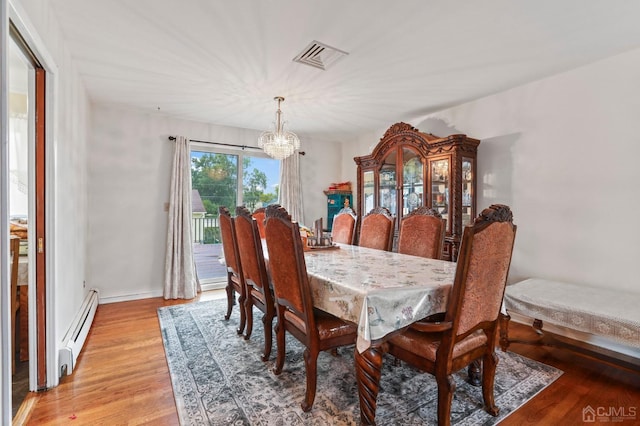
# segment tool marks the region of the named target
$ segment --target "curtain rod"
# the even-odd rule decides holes
[[[248,148],[249,149],[253,149],[262,151],[262,148],[251,146],[232,144],[216,142],[190,139],[191,142],[193,142],[209,144],[225,146],[228,146],[240,148],[243,150]],[[172,141],[173,141],[177,140],[175,136],[169,136],[168,139]],[[298,151],[299,155],[305,155],[305,151]]]

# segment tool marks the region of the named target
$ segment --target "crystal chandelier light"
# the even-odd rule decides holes
[[[276,115],[275,131],[266,131],[261,134],[258,140],[258,146],[263,149],[266,154],[275,159],[281,160],[287,158],[300,148],[300,141],[297,135],[292,132],[284,130],[284,123],[281,119],[282,115],[280,105],[285,99],[279,96],[274,98],[278,104]]]

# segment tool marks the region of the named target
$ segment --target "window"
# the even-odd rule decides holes
[[[243,150],[220,150],[213,144],[209,145],[194,143],[191,150],[192,194],[192,226],[194,242],[194,254],[197,272],[201,283],[207,289],[220,287],[226,284],[226,272],[224,264],[220,262],[222,251],[218,222],[218,208],[225,205],[234,215],[236,205],[244,205],[251,210],[277,202],[279,193],[279,184],[280,162],[257,152],[248,153]]]

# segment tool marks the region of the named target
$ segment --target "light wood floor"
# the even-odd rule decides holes
[[[14,424],[43,425],[178,425],[178,419],[156,311],[158,307],[183,303],[185,301],[166,301],[160,298],[100,305],[91,331],[73,374],[62,379],[59,386],[46,392],[30,394],[14,420]],[[622,410],[627,414],[635,413],[636,421],[625,420],[620,426],[640,424],[640,372],[622,369],[565,351],[525,345],[513,345],[510,350],[557,367],[565,372],[558,380],[502,422],[501,425],[562,425],[583,424],[582,412],[585,407]],[[527,327],[512,323],[512,330],[517,337],[523,337],[531,333]],[[198,300],[225,297],[223,291],[204,292]]]

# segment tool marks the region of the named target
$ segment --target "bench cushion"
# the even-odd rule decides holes
[[[575,330],[605,337],[617,342],[640,349],[640,294],[604,288],[598,288],[540,279],[532,278],[506,287],[505,296],[505,308],[509,311]]]

